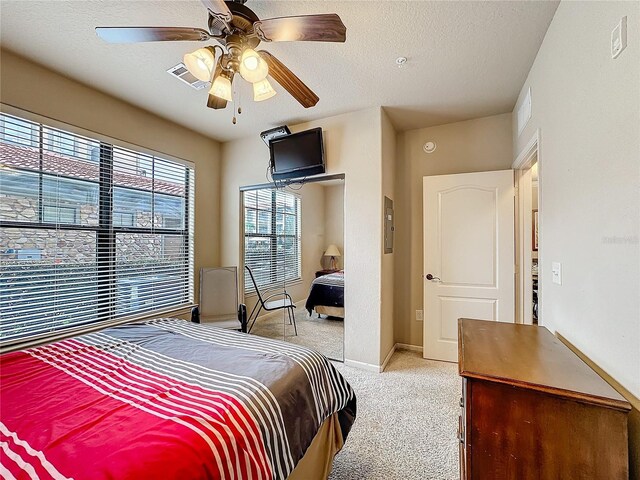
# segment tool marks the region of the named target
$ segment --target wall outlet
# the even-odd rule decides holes
[[[415,315],[416,321],[423,321],[423,310],[416,310]]]

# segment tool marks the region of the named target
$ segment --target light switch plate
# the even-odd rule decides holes
[[[611,34],[611,54],[613,59],[617,58],[620,54],[627,46],[627,18],[625,15],[620,21],[613,30]]]
[[[552,271],[552,279],[553,283],[560,285],[562,285],[562,270],[561,263],[557,262],[552,262],[551,273]]]
[[[423,310],[416,310],[416,321],[423,321]]]

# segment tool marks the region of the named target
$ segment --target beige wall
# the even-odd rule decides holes
[[[395,343],[394,330],[394,262],[396,254],[395,245],[393,253],[384,254],[384,223],[381,224],[380,250],[382,255],[381,276],[380,280],[381,286],[381,298],[380,357],[384,361],[392,349]],[[382,215],[384,216],[384,196],[395,202],[396,141],[396,132],[385,111],[381,111],[381,126],[382,178],[380,202]]]
[[[539,128],[541,139],[539,159],[540,219],[540,255],[543,269],[541,281],[541,314],[544,325],[559,332],[633,393],[640,397],[640,190],[640,44],[637,26],[640,19],[640,4],[620,2],[580,3],[563,2],[559,6],[523,89],[532,88],[533,117],[520,136],[514,126],[514,157],[523,148]],[[624,14],[629,18],[629,45],[618,59],[611,59],[609,47],[610,32]],[[553,261],[561,262],[563,267],[563,284],[552,284],[550,266]]]
[[[0,74],[0,103],[29,112],[157,152],[188,160],[194,163],[196,172],[195,227],[195,262],[196,272],[203,266],[217,265],[219,260],[219,170],[220,144],[214,140],[194,132],[45,68],[5,50],[0,50],[1,67]],[[198,279],[196,274],[196,301],[198,289]]]
[[[344,264],[344,185],[331,185],[324,187],[325,201],[324,205],[325,217],[325,241],[324,246],[325,250],[330,244],[335,244],[338,248],[342,256],[336,258],[336,263],[338,268],[342,268]],[[323,267],[330,268],[330,258],[326,257],[322,259]]]
[[[509,169],[512,163],[511,114],[503,114],[461,122],[403,132],[398,135],[397,152],[397,165],[395,181],[396,201],[394,205],[396,214],[396,228],[395,293],[394,297],[395,313],[395,342],[422,346],[423,322],[415,321],[415,311],[423,309],[423,285],[421,276],[423,267],[423,231],[422,180],[425,176]],[[428,155],[422,150],[426,141],[434,141],[437,145],[436,151]]]
[[[375,108],[331,117],[293,126],[293,132],[315,127],[323,127],[327,172],[331,174],[345,173],[344,202],[345,219],[344,226],[345,308],[346,312],[345,329],[345,360],[353,362],[359,362],[371,365],[380,365],[380,323],[381,295],[380,291],[381,259],[382,202],[380,197],[381,187],[381,109]],[[244,185],[264,183],[269,156],[268,149],[257,135],[223,144],[222,152],[221,185],[222,204],[221,259],[223,263],[238,265],[240,261],[240,200],[239,188]],[[351,315],[355,320],[349,321]]]
[[[532,93],[532,117],[521,136],[514,125],[514,157],[540,129],[539,175],[541,323],[551,330],[558,332],[625,388],[636,409],[630,425],[632,468],[631,478],[640,478],[640,365],[640,33],[640,2],[561,2],[553,19],[520,95],[521,100],[529,86]],[[624,15],[628,17],[628,46],[616,60],[610,54],[610,32]],[[562,262],[562,285],[554,284],[551,279],[551,262]]]

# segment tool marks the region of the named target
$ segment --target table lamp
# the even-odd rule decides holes
[[[327,249],[324,254],[324,256],[328,256],[331,257],[331,269],[333,270],[337,270],[336,256],[340,258],[341,254],[338,248],[335,244],[331,244]]]

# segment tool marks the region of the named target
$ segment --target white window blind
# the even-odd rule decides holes
[[[0,118],[0,346],[5,346],[32,338],[45,337],[58,330],[117,319],[150,311],[193,303],[193,200],[194,172],[190,167],[8,115],[2,114]]]
[[[301,276],[301,259],[300,198],[292,193],[278,189],[259,189],[244,192],[244,263],[251,269],[259,287],[268,288],[289,281],[299,280]],[[245,277],[245,292],[256,291],[248,274]]]

